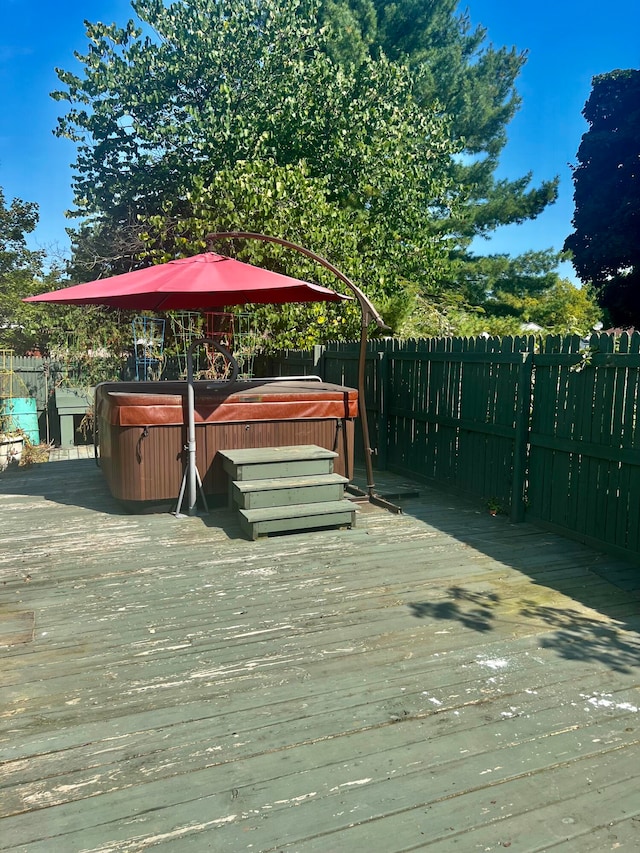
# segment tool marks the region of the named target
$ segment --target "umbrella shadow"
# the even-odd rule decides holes
[[[10,496],[40,497],[47,501],[68,506],[74,506],[101,513],[124,516],[131,514],[116,499],[111,496],[103,476],[94,459],[82,459],[40,463],[35,465],[4,472],[0,480],[0,494]]]
[[[86,458],[36,464],[32,466],[6,470],[0,477],[0,496],[18,498],[18,508],[20,497],[43,499],[47,502],[113,516],[140,520],[151,517],[174,516],[177,499],[161,504],[156,503],[133,509],[112,496],[104,477],[95,459]],[[218,530],[231,539],[244,539],[236,513],[228,509],[223,497],[208,498],[208,512],[204,511],[199,498],[197,511],[193,518],[209,528]]]

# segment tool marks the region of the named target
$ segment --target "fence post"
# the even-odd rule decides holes
[[[325,346],[321,345],[314,345],[312,353],[313,363],[313,373],[320,376],[324,381],[324,356]]]
[[[517,396],[515,414],[515,433],[514,440],[512,486],[510,520],[515,523],[523,522],[525,514],[525,490],[528,448],[528,439],[532,393],[532,370],[533,360],[531,352],[521,353],[522,360],[518,369]]]
[[[377,371],[378,373],[376,385],[378,390],[378,436],[377,461],[379,470],[387,470],[388,437],[388,416],[387,412],[389,372],[388,368],[389,360],[387,351],[379,351],[377,354]]]

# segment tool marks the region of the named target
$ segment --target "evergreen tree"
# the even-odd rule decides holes
[[[595,77],[583,114],[591,127],[583,136],[577,155],[578,164],[574,171],[574,231],[566,240],[565,247],[572,252],[574,268],[583,283],[592,282],[600,305],[607,311],[611,322],[617,326],[640,326],[640,69],[613,72]]]
[[[325,0],[322,13],[330,31],[331,53],[339,62],[348,63],[365,52],[375,56],[382,54],[409,67],[415,82],[417,100],[426,108],[438,105],[450,119],[450,133],[458,152],[449,162],[450,177],[459,202],[453,221],[446,221],[442,226],[457,237],[457,258],[466,258],[466,248],[473,237],[488,234],[498,226],[523,222],[536,216],[557,197],[557,179],[543,182],[539,187],[530,187],[531,173],[513,181],[495,180],[494,173],[507,138],[506,128],[519,106],[520,100],[515,87],[516,79],[526,60],[526,54],[513,48],[496,49],[487,42],[487,31],[482,27],[472,27],[468,12],[457,13],[458,0],[406,0],[390,3],[385,0]]]

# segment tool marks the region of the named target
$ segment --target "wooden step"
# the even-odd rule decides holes
[[[355,526],[356,507],[350,500],[344,500],[276,507],[268,507],[249,510],[240,508],[239,515],[242,530],[249,538],[253,539],[273,533],[290,532],[316,528],[344,526]]]
[[[232,481],[240,481],[333,473],[333,460],[338,457],[337,453],[315,445],[292,446],[225,450],[220,452],[223,462],[223,468]]]
[[[309,476],[283,477],[243,481],[232,481],[231,486],[231,505],[243,509],[254,509],[279,506],[336,501],[343,498],[345,485],[349,482],[346,478],[334,473]]]

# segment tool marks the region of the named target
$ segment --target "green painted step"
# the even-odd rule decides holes
[[[349,482],[346,478],[334,473],[309,476],[283,477],[235,482],[230,483],[232,505],[244,509],[254,509],[277,506],[335,501],[343,498],[345,485]]]
[[[266,479],[280,477],[303,476],[329,473],[333,473],[333,461],[338,455],[337,453],[315,445],[292,446],[227,450],[220,453],[223,460],[223,468],[232,481],[240,481]]]
[[[269,507],[251,510],[239,509],[240,524],[244,533],[253,539],[272,533],[290,532],[314,528],[341,526],[355,526],[356,507],[350,500],[344,500],[276,507]]]

